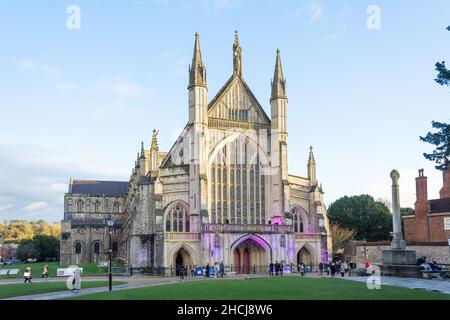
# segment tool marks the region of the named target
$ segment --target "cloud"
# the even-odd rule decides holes
[[[37,201],[39,202],[34,202],[24,207],[25,210],[28,211],[35,211],[43,209],[49,206],[49,203],[45,201]]]
[[[322,4],[318,1],[315,1],[310,5],[309,10],[309,14],[310,18],[309,20],[310,24],[322,24],[326,23],[327,19],[327,18],[324,12],[324,8]]]
[[[61,71],[44,63],[39,63],[29,59],[22,59],[17,61],[17,65],[22,69],[27,70],[36,70],[40,72],[45,76],[48,78],[53,79],[58,79],[62,78],[62,74]]]
[[[0,205],[0,212],[5,211],[8,209],[12,208],[13,207],[15,206],[12,204],[7,204],[5,205]]]
[[[126,81],[120,81],[115,83],[106,83],[95,85],[94,89],[97,93],[104,94],[111,94],[116,95],[127,98],[136,98],[142,95],[144,91],[143,87],[134,83]]]
[[[62,193],[67,192],[68,188],[68,184],[62,183],[53,183],[49,186],[49,190],[52,192]]]

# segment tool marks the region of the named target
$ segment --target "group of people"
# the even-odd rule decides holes
[[[283,276],[284,268],[284,267],[283,263],[279,263],[277,260],[275,264],[271,262],[269,266],[269,275],[272,276],[279,276],[277,275]]]
[[[324,269],[329,277],[331,275],[333,278],[337,273],[341,275],[341,277],[345,277],[347,273],[349,277],[357,267],[357,263],[356,263],[352,260],[348,263],[345,261],[338,260],[338,261],[325,264],[320,263],[319,266],[319,272],[322,276]],[[365,267],[368,268],[370,267],[370,264],[367,260],[365,263]]]
[[[32,277],[32,269],[31,267],[27,267],[24,272],[24,283],[31,283]],[[48,275],[49,270],[48,265],[44,265],[42,270],[42,274],[41,278],[46,278],[50,277]]]
[[[434,260],[430,261],[432,262],[427,262],[426,260],[426,256],[422,256],[417,259],[417,265],[421,270],[428,271],[438,272],[442,271],[442,267],[438,265],[438,263]]]
[[[225,268],[224,263],[222,260],[220,263],[216,261],[212,267],[208,262],[205,268],[205,277],[210,278],[208,277],[220,278],[218,277],[223,278],[223,277],[225,273]]]

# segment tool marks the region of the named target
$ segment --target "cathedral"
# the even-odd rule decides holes
[[[64,217],[62,221],[61,264],[96,263],[107,260],[110,249],[115,259],[136,270],[162,270],[166,273],[176,270],[181,264],[191,271],[195,267],[222,261],[227,269],[238,273],[267,272],[269,263],[281,262],[285,265],[301,263],[314,267],[321,262],[327,262],[331,252],[331,236],[323,196],[324,192],[316,177],[316,163],[311,146],[307,162],[307,177],[288,174],[288,137],[287,114],[288,102],[279,49],[277,50],[273,78],[271,83],[270,118],[243,78],[242,50],[236,31],[232,51],[233,68],[231,76],[212,99],[208,99],[207,71],[202,58],[199,34],[196,34],[192,62],[189,68],[188,101],[188,122],[168,152],[159,151],[158,132],[154,129],[150,147],[146,148],[143,142],[128,182],[70,179],[69,189],[64,198]],[[107,218],[114,222],[113,226],[106,226]]]

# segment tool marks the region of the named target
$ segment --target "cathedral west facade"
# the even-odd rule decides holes
[[[73,264],[106,260],[111,248],[115,258],[134,268],[175,268],[180,265],[190,267],[223,261],[228,269],[244,274],[255,270],[267,272],[268,263],[278,261],[286,264],[302,262],[314,266],[321,262],[326,262],[331,254],[331,240],[322,189],[316,178],[316,162],[311,148],[307,162],[307,178],[288,174],[288,141],[286,84],[282,69],[280,53],[277,49],[275,68],[271,87],[270,118],[266,113],[244,80],[242,68],[242,49],[236,32],[233,47],[233,71],[230,78],[213,98],[209,100],[206,72],[201,53],[199,35],[196,33],[192,63],[189,68],[188,103],[188,122],[169,152],[160,152],[155,130],[149,149],[142,146],[129,180],[125,182],[109,181],[71,180],[69,190],[65,195],[65,211],[62,223],[61,262]],[[111,246],[105,221],[109,216],[114,220]]]

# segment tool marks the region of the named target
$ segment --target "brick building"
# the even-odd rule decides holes
[[[17,257],[17,252],[18,244],[0,244],[0,259],[16,259]]]
[[[424,169],[419,169],[419,175],[416,179],[416,196],[415,209],[411,215],[403,216],[404,230],[405,239],[408,243],[415,242],[447,242],[450,236],[450,168],[443,172],[443,186],[440,191],[440,198],[429,200],[427,192],[427,178],[424,174]]]

